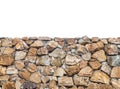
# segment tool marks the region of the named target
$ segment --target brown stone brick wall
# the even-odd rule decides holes
[[[60,38],[38,37],[34,37],[12,38],[0,38],[0,89],[120,89],[120,38],[99,38],[97,37],[89,38],[86,36],[79,38]]]

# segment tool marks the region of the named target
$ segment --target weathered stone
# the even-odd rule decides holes
[[[104,47],[103,42],[100,41],[96,43],[86,44],[86,47],[88,51],[93,52]]]
[[[48,55],[55,57],[64,58],[66,54],[62,49],[58,48],[56,48],[56,49]]]
[[[15,60],[17,60],[24,59],[26,55],[26,52],[22,51],[16,51],[15,56]]]
[[[24,59],[30,62],[35,63],[37,58],[37,56],[28,56]]]
[[[112,86],[116,89],[120,89],[120,80],[114,79],[111,80]]]
[[[80,53],[87,53],[87,50],[85,46],[80,44],[77,44],[77,52]]]
[[[81,60],[79,64],[79,68],[83,68],[87,66],[88,62],[89,61],[83,60]]]
[[[48,54],[48,52],[47,48],[43,47],[42,47],[38,49],[37,52],[38,55],[43,55]]]
[[[80,77],[76,75],[75,74],[73,78],[75,85],[80,86],[78,85],[88,86],[89,81],[89,77]]]
[[[105,46],[105,50],[108,55],[113,55],[118,54],[118,50],[117,46],[112,44],[109,44]]]
[[[36,83],[40,83],[41,82],[40,75],[38,72],[34,72],[36,73],[32,73],[30,77],[30,81]]]
[[[107,61],[109,65],[114,66],[120,66],[120,55],[115,55],[117,56],[107,56]]]
[[[0,81],[8,81],[10,77],[9,75],[2,75],[4,76],[0,76]]]
[[[11,57],[13,56],[5,55],[0,55],[0,65],[5,65],[6,66],[11,65],[14,61],[15,60]]]
[[[51,60],[49,56],[40,56],[42,57],[38,57],[36,63],[39,65],[47,65],[45,66],[50,65],[50,62]]]
[[[5,75],[6,73],[6,67],[4,67],[0,66],[0,75]]]
[[[66,73],[63,68],[57,68],[54,73],[54,76],[64,76]]]
[[[101,67],[101,63],[100,62],[96,60],[97,61],[93,61],[89,62],[89,64],[92,68],[93,69],[97,69]]]
[[[71,38],[67,38],[65,39],[66,43],[66,44],[70,45],[75,44],[75,39]]]
[[[25,79],[28,80],[29,80],[30,76],[30,72],[25,69],[24,69],[20,71],[19,74],[20,77]]]
[[[106,38],[101,38],[103,39],[99,39],[105,44],[108,44],[108,42]]]
[[[7,47],[11,47],[12,45],[12,40],[7,38],[6,39],[2,39],[2,46]]]
[[[90,39],[86,36],[84,36],[77,41],[81,44],[85,44],[90,43]]]
[[[58,46],[58,43],[54,41],[50,41],[48,44],[50,47],[55,48]]]
[[[39,47],[43,46],[43,42],[39,40],[35,40],[37,41],[33,41],[35,42],[31,44],[31,47]]]
[[[65,70],[68,76],[73,76],[73,75],[78,73],[80,70],[78,63],[77,65],[69,66],[66,67]]]
[[[56,89],[56,81],[55,80],[51,80],[49,84],[49,88],[52,89]]]
[[[101,62],[106,61],[106,56],[104,51],[102,50],[100,50],[96,52],[92,55],[92,58],[94,58],[100,61]]]
[[[120,38],[109,38],[108,41],[110,43],[116,44],[120,44]]]
[[[82,68],[78,74],[80,76],[87,77],[91,76],[93,71],[91,67],[87,66],[83,68]]]
[[[88,52],[88,53],[82,55],[82,58],[85,60],[90,60],[91,58],[91,53]]]
[[[18,70],[22,70],[25,66],[23,62],[21,61],[15,61],[15,65]]]
[[[2,89],[15,89],[15,83],[13,82],[4,82],[2,86]]]
[[[86,89],[84,87],[80,86],[79,85],[78,89]]]
[[[111,69],[107,62],[103,62],[101,68],[101,70],[108,74],[110,74],[111,70]]]
[[[63,76],[65,77],[59,77],[58,80],[58,85],[61,86],[73,86],[74,84],[73,85],[73,81],[72,77],[67,77]],[[66,80],[67,80],[67,81],[66,82]]]
[[[27,82],[24,82],[23,87],[23,89],[37,89],[37,88],[36,84],[29,81],[25,81]]]
[[[37,53],[37,49],[35,48],[30,48],[28,54],[29,55],[31,56],[35,56]]]
[[[120,67],[113,67],[111,71],[111,77],[116,78],[120,78]]]
[[[110,80],[109,76],[103,72],[101,71],[95,71],[92,76],[90,80],[94,82],[98,82],[102,83],[109,84]]]
[[[72,86],[74,87],[68,88],[71,89],[78,89],[77,86]]]
[[[9,66],[6,71],[6,74],[18,74],[18,70],[14,67],[16,66]]]
[[[55,70],[56,70],[56,66],[44,66],[43,68],[42,66],[40,70],[42,75],[48,76],[52,76],[53,75]]]
[[[15,85],[15,89],[21,89],[22,83],[21,84],[20,80],[16,80]]]
[[[68,65],[74,65],[80,62],[82,59],[80,56],[76,55],[72,56],[73,55],[67,55],[65,59],[65,63]]]
[[[14,48],[6,47],[4,50],[3,54],[10,55],[16,50],[12,49]]]
[[[27,69],[28,71],[33,72],[37,71],[38,70],[36,65],[35,64],[29,63]]]
[[[51,65],[59,67],[62,65],[62,59],[60,58],[56,58],[52,57],[51,60]]]
[[[111,87],[113,86],[106,84],[99,84],[93,83],[92,85],[92,83],[88,85],[87,89],[115,89],[113,88]]]

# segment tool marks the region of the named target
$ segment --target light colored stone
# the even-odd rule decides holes
[[[19,75],[20,77],[25,79],[28,80],[29,80],[30,76],[30,72],[25,69],[24,69],[20,71],[19,70]]]
[[[117,46],[112,44],[109,44],[105,46],[105,50],[108,55],[113,55],[118,54],[118,50]]]
[[[15,89],[15,84],[16,83],[12,82],[6,81],[8,82],[4,82],[2,85],[2,89]]]
[[[102,50],[100,50],[96,52],[92,55],[92,58],[94,58],[100,61],[101,62],[106,61],[106,56],[104,51]]]
[[[34,72],[36,73],[32,73],[30,77],[30,81],[36,83],[40,83],[41,82],[40,75],[38,72]]]
[[[109,66],[107,62],[103,62],[101,68],[101,70],[108,74],[110,74],[111,70],[111,67]]]
[[[118,67],[113,67],[111,71],[111,77],[116,78],[120,78],[120,67],[116,66]]]
[[[5,75],[6,73],[6,67],[0,66],[0,75]]]
[[[37,56],[28,56],[24,59],[27,61],[32,62],[30,63],[35,63],[37,59]]]
[[[31,63],[29,63],[27,69],[28,71],[32,72],[36,72],[38,70],[36,65]]]
[[[89,81],[89,77],[80,77],[76,75],[75,74],[73,78],[75,85],[80,86],[78,85],[88,86]]]
[[[98,70],[94,72],[90,80],[94,82],[97,82],[100,83],[98,82],[102,83],[109,84],[110,80],[109,76],[103,72]]]
[[[38,55],[44,55],[48,54],[48,52],[47,48],[43,47],[42,47],[38,49],[37,52]]]
[[[14,67],[16,66],[9,66],[6,71],[6,74],[9,74],[7,75],[12,74],[18,74],[18,70]]]
[[[15,89],[21,89],[22,84],[18,79],[15,83]]]
[[[90,60],[91,58],[91,53],[88,52],[88,53],[82,55],[82,58],[85,60]]]
[[[120,55],[115,55],[117,56],[107,56],[107,61],[110,66],[120,66]]]
[[[50,47],[55,48],[58,46],[58,42],[54,41],[50,41],[48,44]]]
[[[86,47],[88,51],[93,52],[104,47],[104,45],[102,41],[98,41],[97,43],[86,44]]]
[[[93,71],[91,67],[87,66],[83,68],[82,68],[78,74],[80,76],[84,77],[88,77],[92,75]]]
[[[66,54],[65,51],[61,50],[63,49],[57,48],[48,55],[55,57],[64,58]]]
[[[11,39],[5,38],[6,39],[2,39],[2,46],[7,47],[11,47],[12,46],[12,42]]]
[[[112,86],[116,89],[120,89],[120,80],[114,79],[111,80]]]
[[[37,49],[35,48],[30,48],[28,54],[29,55],[31,56],[35,56],[37,53]]]
[[[66,75],[66,73],[63,68],[57,68],[54,73],[54,76],[64,76],[65,73]]]
[[[67,55],[65,59],[65,63],[68,65],[74,65],[80,62],[82,59],[80,56],[76,55],[72,56],[73,55]]]
[[[7,66],[11,65],[14,61],[14,60],[11,56],[7,55],[0,55],[0,65],[3,65]]]
[[[77,52],[80,53],[87,53],[87,50],[85,46],[80,44],[77,44]]]
[[[115,89],[110,85],[106,84],[102,84],[92,83],[88,85],[87,89]]]
[[[109,42],[113,44],[120,44],[120,38],[109,38],[108,41]]]
[[[6,47],[4,50],[3,54],[10,55],[16,50],[12,49],[14,48]]]
[[[50,65],[50,61],[51,61],[50,57],[46,55],[47,56],[42,56],[37,58],[36,64],[41,65],[45,65],[43,66],[47,65],[46,66]]]
[[[15,61],[15,65],[18,70],[22,70],[25,66],[23,62],[21,61]]]
[[[51,65],[53,66],[57,66],[58,67],[62,66],[62,59],[60,58],[56,58],[52,57],[51,60]]]
[[[73,81],[72,77],[67,77],[63,76],[65,77],[59,77],[58,80],[58,85],[61,86],[73,86],[74,84],[73,85]],[[66,82],[66,80],[67,80],[67,81]]]
[[[8,81],[10,77],[9,75],[2,75],[4,76],[0,76],[0,81]]]
[[[81,60],[79,64],[79,68],[83,68],[87,66],[88,62],[89,61],[83,60]]]
[[[26,55],[26,52],[22,51],[16,51],[15,56],[15,60],[17,60],[24,59]]]
[[[97,69],[101,67],[101,63],[100,62],[96,60],[97,61],[93,61],[89,62],[89,64],[92,68],[93,69]]]
[[[33,41],[35,42],[31,44],[31,47],[39,47],[43,46],[43,42],[39,40],[35,40],[37,41]]]

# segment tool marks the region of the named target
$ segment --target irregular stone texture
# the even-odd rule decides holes
[[[113,67],[111,71],[111,77],[116,78],[120,78],[120,67]]]
[[[11,56],[7,55],[0,55],[0,65],[8,66],[12,64],[14,61],[14,60]]]
[[[35,37],[11,38],[0,38],[0,89],[120,89],[120,37],[116,38],[102,38],[94,37],[90,38],[86,36],[84,36],[80,38],[62,38],[54,37],[56,38],[42,37]]]
[[[109,44],[105,46],[105,50],[108,55],[113,55],[118,54],[118,50],[117,46],[112,44]]]
[[[73,81],[72,77],[59,77],[58,80],[58,85],[61,86],[73,86],[74,84],[73,85]],[[67,81],[66,82],[66,80],[67,80]]]
[[[100,50],[96,52],[92,55],[92,58],[94,58],[100,61],[101,62],[106,61],[106,56],[104,51],[102,50]]]
[[[99,82],[109,84],[110,80],[109,76],[103,72],[101,71],[95,71],[92,76],[90,80],[94,82]]]
[[[114,66],[120,66],[120,55],[115,55],[117,56],[107,56],[107,61],[109,65]]]

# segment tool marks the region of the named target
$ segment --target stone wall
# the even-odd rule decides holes
[[[78,38],[57,38],[40,37],[38,38],[34,37],[12,38],[0,38],[0,89],[120,89],[120,38],[101,38],[101,39],[96,37],[90,38],[89,38],[85,36],[84,37]]]

